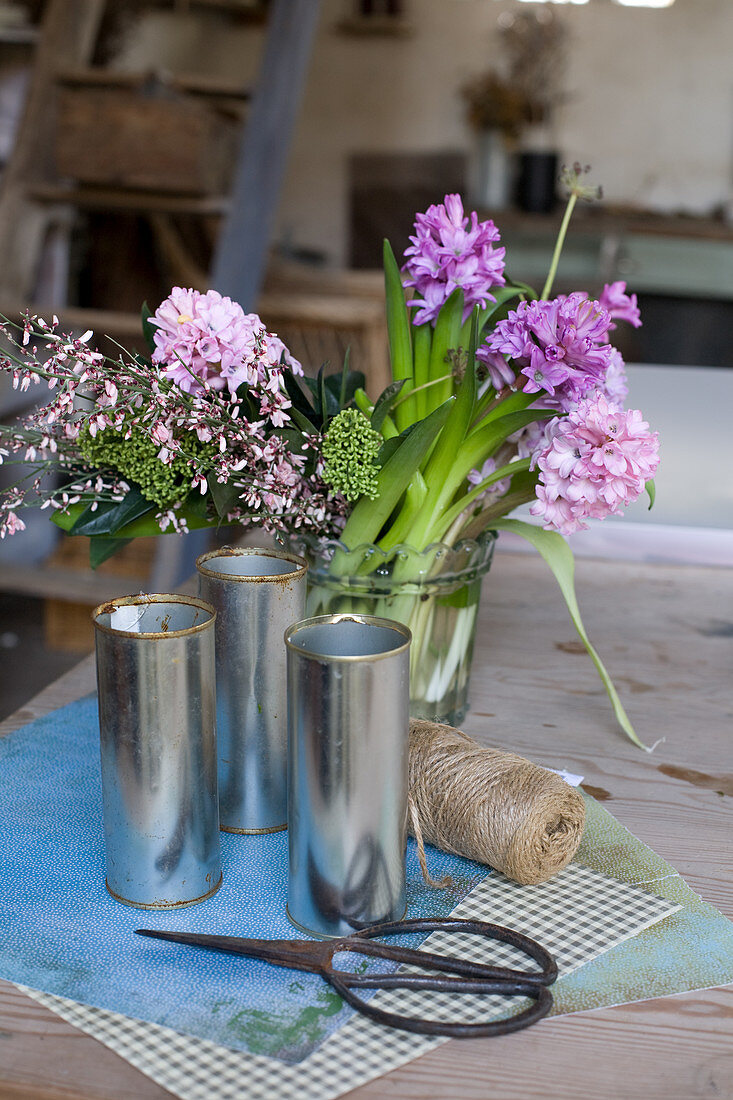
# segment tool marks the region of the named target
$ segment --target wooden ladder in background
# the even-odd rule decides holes
[[[242,303],[246,311],[255,308],[266,266],[268,246],[298,108],[301,102],[321,0],[273,0],[268,8],[267,29],[260,76],[250,96],[252,102],[242,130],[235,178],[230,194],[197,196],[158,192],[138,187],[70,187],[59,185],[53,156],[56,120],[55,104],[60,80],[93,83],[96,76],[90,66],[106,7],[105,0],[47,0],[39,33],[28,94],[15,145],[0,182],[0,310],[10,316],[26,306],[51,308],[74,326],[99,330],[99,321],[117,337],[139,332],[139,318],[69,308],[64,296],[64,264],[53,278],[47,267],[52,262],[54,230],[67,225],[75,208],[138,212],[148,217],[166,257],[196,284],[209,283]],[[170,216],[181,213],[221,221],[211,277],[193,264],[175,233]],[[176,90],[217,97],[248,97],[246,90],[218,88],[215,80],[190,82]],[[135,81],[122,75],[118,82],[131,86]],[[229,7],[236,12],[237,0],[231,0]]]
[[[139,173],[128,186],[95,183],[93,174],[80,185],[61,182],[54,159],[58,102],[75,104],[75,127],[69,149],[61,142],[59,166],[72,176],[77,151],[98,164],[114,143],[109,140],[94,154],[93,109],[85,110],[83,93],[133,98],[147,80],[145,74],[116,73],[91,64],[108,3],[103,0],[46,0],[27,100],[15,147],[0,183],[0,312],[15,318],[26,306],[45,316],[55,311],[65,327],[108,334],[123,343],[140,340],[139,304],[93,310],[70,303],[66,295],[70,232],[77,213],[143,216],[152,233],[156,252],[173,282],[205,290],[210,286],[240,302],[246,311],[258,310],[269,328],[279,333],[296,356],[315,369],[326,359],[337,368],[348,345],[353,365],[370,373],[375,393],[388,383],[382,280],[360,272],[317,278],[302,265],[278,263],[263,289],[273,225],[319,16],[320,0],[270,0],[266,12],[266,30],[258,77],[253,88],[225,87],[217,77],[167,80],[163,91],[220,107],[247,100],[244,122],[239,125],[239,149],[231,185],[217,192],[178,193],[168,177],[166,189],[149,187]],[[214,253],[210,265],[194,255],[176,224],[180,218],[193,219]],[[242,0],[186,0],[186,6],[224,7],[239,17],[252,8]],[[161,136],[162,150],[175,162],[182,144],[173,112],[168,140]],[[137,100],[140,110],[166,105],[176,112],[171,99]],[[124,121],[121,102],[110,115],[110,131]]]

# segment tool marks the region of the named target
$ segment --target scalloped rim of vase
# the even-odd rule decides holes
[[[489,570],[498,536],[496,532],[489,530],[480,533],[476,538],[461,539],[452,545],[438,541],[430,544],[423,550],[417,550],[408,543],[402,543],[386,551],[374,544],[366,543],[350,548],[337,539],[320,539],[307,533],[293,533],[287,540],[288,546],[305,556],[309,564],[309,579],[311,584],[330,585],[375,594],[379,591],[385,593],[409,586],[413,588],[444,587],[450,584],[463,585],[483,575]],[[336,552],[342,554],[353,567],[371,565],[370,570],[357,574],[332,573],[329,568]],[[393,567],[395,562],[409,562],[417,566],[414,571],[395,580],[385,567]]]

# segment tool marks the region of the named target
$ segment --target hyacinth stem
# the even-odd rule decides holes
[[[542,300],[547,300],[550,294],[556,274],[567,231],[570,221],[578,196],[575,192],[571,192],[565,211],[556,242],[548,275],[540,296]]]

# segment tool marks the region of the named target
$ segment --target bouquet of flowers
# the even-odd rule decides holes
[[[89,331],[79,338],[59,334],[57,325],[29,315],[20,329],[1,325],[10,347],[0,362],[19,388],[48,385],[50,399],[15,425],[0,428],[0,460],[19,463],[20,476],[0,501],[0,538],[24,528],[19,512],[33,502],[52,509],[54,522],[70,533],[90,536],[93,565],[138,535],[222,524],[257,525],[306,549],[329,588],[362,597],[365,577],[382,602],[368,608],[405,622],[413,629],[412,674],[424,677],[434,639],[423,584],[454,569],[457,554],[467,558],[471,583],[487,568],[495,531],[510,530],[527,537],[550,564],[626,734],[639,743],[604,667],[585,634],[574,595],[572,556],[563,536],[624,507],[647,489],[652,500],[658,441],[637,410],[624,410],[624,361],[608,340],[617,320],[640,324],[637,304],[622,282],[607,286],[597,301],[582,293],[550,297],[559,256],[574,204],[588,193],[577,167],[566,176],[571,192],[547,281],[540,295],[526,284],[508,281],[498,228],[466,213],[457,194],[419,215],[401,270],[387,241],[384,250],[387,314],[393,381],[373,404],[364,389],[364,377],[344,366],[342,372],[309,379],[281,341],[228,297],[176,288],[155,313],[142,310],[150,357],[122,350],[114,360],[91,348]],[[470,661],[471,633],[455,619],[449,649],[432,681],[444,683]],[[463,584],[443,604],[475,611],[477,587]],[[528,503],[541,525],[508,518],[516,507]]]

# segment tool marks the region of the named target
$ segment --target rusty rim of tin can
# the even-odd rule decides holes
[[[112,599],[97,606],[93,611],[91,616],[95,628],[111,636],[141,639],[155,639],[178,638],[202,632],[214,625],[217,613],[213,606],[201,598],[179,594],[138,594]],[[163,629],[159,631],[135,631],[117,628],[98,621],[102,615],[111,615],[119,608],[126,606],[136,606],[145,607],[156,604],[174,604],[192,606],[206,613],[207,618],[203,621],[182,629],[173,630]]]
[[[127,899],[113,890],[105,877],[105,886],[110,895],[117,901],[127,906],[138,909],[162,911],[189,907],[208,899],[218,892],[223,882],[223,875],[221,872],[217,883],[204,894],[196,898],[189,900],[154,902],[138,902]]]
[[[412,639],[412,634],[409,628],[398,621],[380,617],[350,613],[341,613],[311,617],[293,624],[285,630],[284,639],[286,647],[301,656],[324,662],[356,662],[373,661],[392,657],[408,649]],[[402,636],[404,640],[401,644],[381,651],[359,654],[320,653],[297,642],[295,635],[312,627],[340,623],[353,622],[358,624],[390,630]]]
[[[262,583],[282,583],[300,579],[306,574],[308,566],[305,559],[291,552],[270,547],[225,547],[206,552],[196,559],[196,569],[202,575],[217,580],[223,580],[231,582]],[[283,573],[266,573],[250,574],[222,572],[212,567],[209,563],[221,558],[236,558],[238,557],[264,557],[286,562],[295,567]]]

